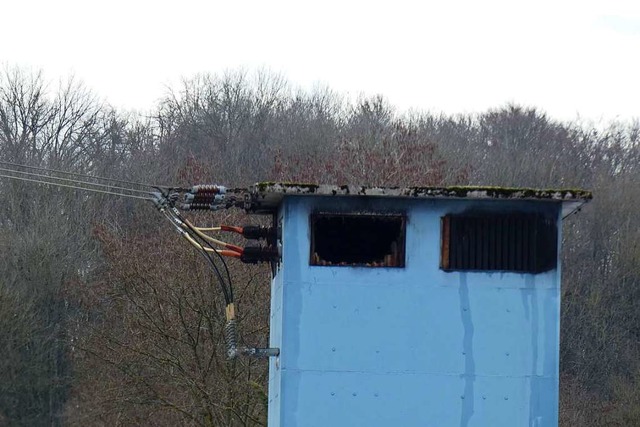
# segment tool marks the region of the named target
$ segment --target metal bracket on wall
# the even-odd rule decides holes
[[[252,357],[261,358],[278,357],[280,354],[280,348],[244,348],[240,350],[243,355]]]

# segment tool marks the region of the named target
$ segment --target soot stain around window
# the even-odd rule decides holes
[[[448,215],[441,218],[441,268],[446,271],[505,271],[525,273],[541,273],[557,267],[557,228],[554,219],[539,214],[521,213],[509,214],[470,214]]]
[[[312,214],[311,219],[311,254],[310,265],[321,266],[351,266],[374,267],[404,267],[405,259],[405,217],[401,215],[367,214]]]

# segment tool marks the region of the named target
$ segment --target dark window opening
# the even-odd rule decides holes
[[[404,267],[405,259],[405,217],[401,215],[355,214],[312,214],[311,219],[311,252],[310,265],[323,266],[355,266],[378,267]]]
[[[442,218],[441,268],[445,270],[508,271],[517,272],[538,273],[557,268],[557,228],[555,219],[538,214],[513,214],[476,214],[448,215]]]

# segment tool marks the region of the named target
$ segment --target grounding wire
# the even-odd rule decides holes
[[[0,161],[0,164],[21,167],[30,169],[50,172],[88,178],[99,180],[117,182],[145,187],[168,187],[166,186],[162,186],[146,184],[133,181],[129,181],[120,179],[103,177],[77,173],[54,169],[32,166],[4,161]]]
[[[89,185],[99,187],[114,189],[133,192],[139,193],[150,194],[150,192],[141,190],[117,186],[78,180],[68,178],[58,177],[28,172],[15,170],[10,169],[0,168],[0,171],[5,172],[20,174],[30,176],[50,179],[73,183]]]
[[[28,178],[9,175],[0,174],[0,179],[1,177],[36,183],[51,185],[60,187],[69,188],[87,191],[126,197],[143,200],[148,200],[152,201],[155,200],[151,197],[146,197],[129,194],[120,193],[103,190],[96,189],[70,185],[57,182],[53,182],[41,180],[32,179]]]

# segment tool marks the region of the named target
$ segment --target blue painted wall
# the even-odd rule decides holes
[[[270,345],[281,349],[280,357],[269,362],[269,426],[462,426],[550,426],[558,424],[558,384],[560,284],[559,269],[540,274],[457,272],[440,271],[440,217],[470,209],[500,212],[513,210],[545,213],[559,219],[559,204],[547,202],[427,200],[343,197],[290,197],[285,198],[280,210],[283,232],[283,260],[272,284]],[[406,268],[323,267],[309,265],[310,237],[309,214],[317,210],[334,212],[385,211],[404,212],[406,216]]]

